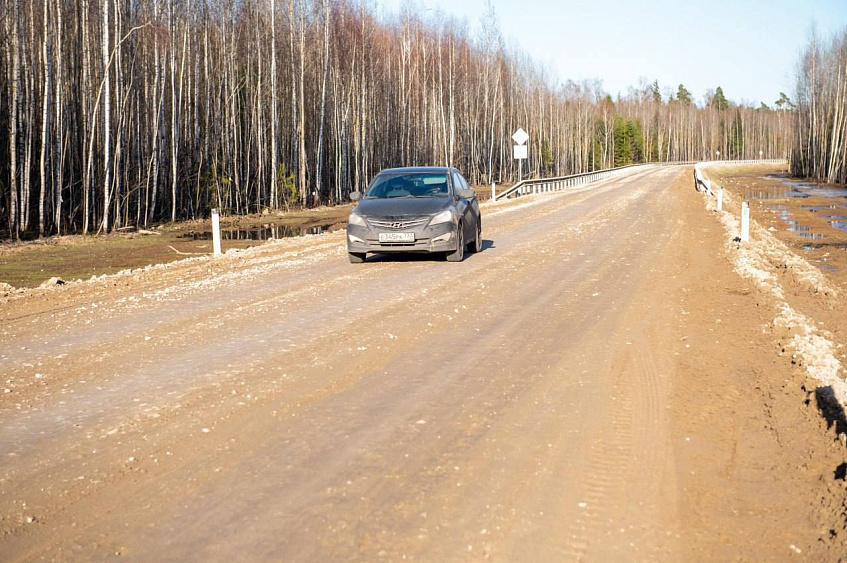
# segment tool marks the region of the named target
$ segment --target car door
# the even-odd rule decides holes
[[[473,204],[476,198],[475,196],[468,199],[458,198],[456,204],[458,213],[462,218],[464,241],[472,241],[476,235],[477,227],[477,219]],[[453,171],[452,175],[453,179],[454,190],[463,189],[470,189],[469,185],[462,175],[457,171]]]

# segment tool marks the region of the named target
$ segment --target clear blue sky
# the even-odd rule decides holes
[[[706,89],[721,86],[729,99],[757,104],[761,101],[772,105],[781,90],[793,98],[793,75],[797,59],[813,24],[823,38],[847,26],[847,0],[689,0],[640,0],[626,1],[592,0],[492,0],[505,41],[517,44],[537,61],[554,70],[561,80],[601,79],[606,92],[624,94],[643,77],[650,81],[657,79],[663,88],[683,83],[700,103]],[[421,13],[432,14],[439,10],[466,20],[475,34],[486,0],[369,0],[381,12],[396,13],[402,4],[417,4]]]

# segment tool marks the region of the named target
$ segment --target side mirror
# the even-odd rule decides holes
[[[362,193],[358,191],[354,191],[350,193],[350,200],[354,202],[360,201]]]
[[[461,199],[471,199],[476,196],[476,192],[472,189],[456,189],[456,195]]]

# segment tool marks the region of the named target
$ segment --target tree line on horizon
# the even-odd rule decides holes
[[[788,106],[754,108],[729,102],[719,87],[698,105],[684,85],[663,96],[658,83],[643,83],[613,100],[598,81],[562,83],[517,48],[506,45],[491,6],[473,33],[467,23],[440,14],[426,19],[411,7],[386,18],[356,0],[0,0],[0,228],[6,236],[107,232],[117,228],[206,216],[213,207],[232,214],[343,202],[382,168],[407,165],[446,165],[458,167],[473,184],[512,182],[518,174],[510,136],[519,126],[530,132],[529,174],[561,176],[638,162],[685,161],[715,158],[783,158],[792,153],[795,121]]]
[[[822,39],[813,33],[801,55],[797,70],[795,138],[790,161],[792,175],[817,179],[831,183],[847,184],[847,110],[847,26],[827,40]]]

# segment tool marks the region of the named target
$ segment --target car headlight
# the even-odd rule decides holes
[[[366,226],[365,220],[358,213],[352,212],[354,213],[350,213],[348,220],[348,225]]]
[[[451,209],[447,209],[435,215],[431,220],[429,224],[430,226],[452,221],[454,220],[453,213]]]

